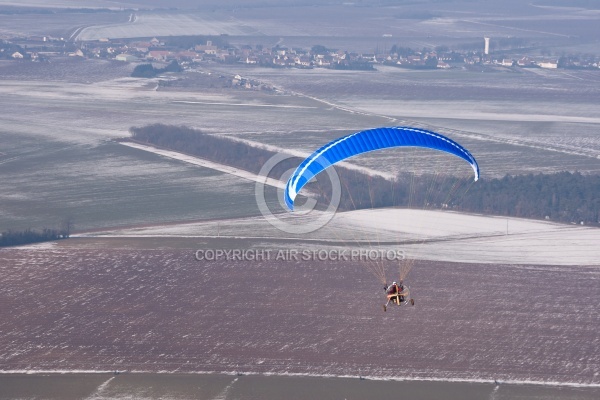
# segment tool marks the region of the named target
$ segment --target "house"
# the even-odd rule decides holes
[[[145,53],[148,52],[149,48],[154,46],[149,42],[136,42],[138,43],[133,43],[131,46],[133,49],[139,52]]]
[[[517,60],[517,65],[521,67],[527,67],[536,66],[536,63],[528,57],[522,57],[521,59]]]
[[[249,45],[242,45],[240,49],[240,53],[245,57],[247,57],[253,54],[253,51],[251,46]]]
[[[115,60],[119,61],[128,62],[133,62],[138,61],[138,58],[132,55],[126,54],[120,54],[115,57]]]
[[[168,59],[167,58],[171,57],[171,53],[170,51],[158,50],[152,50],[154,51],[150,51],[147,57],[147,58],[152,59],[158,61],[165,61]]]
[[[538,62],[538,66],[542,68],[550,69],[554,69],[558,68],[558,63],[556,62]]]
[[[295,64],[304,67],[310,67],[311,65],[311,61],[309,57],[307,56],[298,56],[294,58],[294,60]]]
[[[201,53],[215,55],[217,54],[218,47],[213,45],[212,46],[212,41],[208,41],[207,40],[206,45],[196,45],[194,49],[198,52]]]
[[[454,53],[440,53],[437,55],[437,59],[441,61],[447,62],[451,62],[456,61],[456,54]]]
[[[359,58],[365,59],[366,61],[371,62],[377,62],[376,55],[371,53],[367,54],[362,54]]]
[[[274,58],[272,62],[275,66],[282,67],[288,67],[293,65],[294,63],[295,62],[287,57],[276,57],[278,58]]]
[[[196,60],[201,59],[201,56],[197,53],[193,51],[182,51],[177,53],[177,57],[180,59],[185,60]]]
[[[228,63],[233,63],[237,61],[237,56],[230,54],[226,51],[220,51],[216,56],[217,59],[223,62]]]
[[[449,69],[450,67],[450,65],[444,61],[438,60],[437,67],[438,68],[445,69]]]
[[[329,56],[325,56],[327,57],[319,57],[316,64],[321,67],[330,67],[333,61],[333,58]]]

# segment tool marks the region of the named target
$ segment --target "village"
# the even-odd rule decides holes
[[[359,53],[342,49],[329,49],[321,45],[314,45],[311,49],[281,46],[268,47],[260,44],[233,46],[228,43],[227,35],[213,37],[190,36],[141,39],[103,39],[95,41],[73,41],[47,36],[38,36],[0,40],[0,59],[27,62],[45,62],[54,57],[76,57],[90,59],[105,59],[131,63],[171,62],[175,61],[184,67],[200,63],[209,62],[278,68],[322,68],[354,70],[372,70],[379,64],[415,69],[440,69],[463,68],[469,66],[492,66],[514,68],[545,68],[600,69],[600,55],[565,55],[561,56],[543,55],[530,48],[531,56],[522,47],[493,49],[489,46],[496,43],[488,38],[482,38],[480,48],[475,44],[471,48],[451,49],[447,46],[438,46],[434,49],[429,48],[415,49],[394,45],[387,49],[378,49],[372,53]]]

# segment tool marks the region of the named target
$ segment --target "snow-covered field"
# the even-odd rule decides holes
[[[408,278],[416,306],[390,309],[385,314],[380,306],[384,299],[380,282],[371,275],[361,261],[196,261],[193,249],[128,249],[78,248],[60,244],[54,248],[5,249],[0,254],[0,273],[3,278],[0,314],[0,371],[69,371],[228,372],[354,376],[360,375],[378,378],[478,381],[530,382],[567,385],[599,385],[600,341],[598,300],[600,291],[598,267],[545,265],[474,264],[417,261]],[[253,246],[253,241],[237,240],[237,246]]]
[[[259,216],[254,196],[254,176],[176,154],[122,146],[110,140],[127,135],[128,128],[157,122],[186,126],[304,155],[336,136],[376,126],[413,124],[439,130],[468,147],[478,160],[485,178],[510,173],[573,170],[600,173],[600,77],[596,71],[409,71],[383,67],[375,72],[259,69],[212,64],[201,71],[229,77],[237,73],[281,88],[277,94],[240,90],[159,88],[158,79],[179,79],[171,76],[150,80],[129,78],[133,65],[102,61],[54,59],[51,64],[0,62],[0,140],[0,229],[55,226],[66,216],[74,218],[76,229],[89,231],[70,240],[0,250],[0,372],[64,371],[235,372],[285,375],[362,376],[380,379],[486,382],[493,381],[596,387],[600,386],[600,249],[600,230],[583,226],[437,211],[389,209],[338,213],[326,227],[308,235],[283,234]],[[510,18],[503,2],[489,2],[485,16],[473,16],[471,1],[431,19],[402,19],[403,8],[386,9],[386,16],[368,7],[299,7],[267,13],[264,8],[244,8],[235,12],[197,10],[192,10],[155,12],[77,13],[0,15],[0,36],[78,34],[77,39],[184,34],[229,34],[232,43],[262,42],[307,48],[316,44],[368,52],[396,43],[414,48],[516,35],[567,49],[598,48],[597,12],[579,9],[542,9],[523,3],[528,18]],[[417,306],[381,311],[382,288],[366,262],[338,260],[282,261],[196,261],[196,250],[213,248],[264,250],[398,250],[415,261],[408,279]],[[84,383],[95,389],[76,398],[152,397],[147,388],[163,378],[142,376],[140,381],[103,377]],[[391,151],[354,160],[357,166],[388,175],[407,165],[446,165],[446,158],[433,162],[427,153],[412,153],[409,160]],[[202,387],[207,398],[231,398],[254,388],[242,378],[220,378]],[[520,394],[468,384],[474,398],[518,398]],[[0,0],[0,5],[71,6],[73,1]],[[129,7],[133,2],[86,0],[80,6]],[[172,381],[198,395],[198,384],[175,377]],[[47,394],[71,384],[51,377]],[[291,224],[302,224],[314,217],[279,216]],[[41,397],[22,390],[10,399]],[[307,386],[305,381],[280,383],[284,388]],[[583,389],[572,396],[595,398]],[[0,375],[0,399],[6,389]]]
[[[437,18],[410,18],[410,14],[415,12],[415,8],[401,4],[391,7],[357,7],[326,4],[319,7],[304,6],[296,3],[294,8],[278,7],[262,7],[210,8],[189,10],[172,10],[156,12],[141,11],[136,13],[135,22],[105,25],[100,24],[86,28],[78,35],[78,40],[95,40],[105,37],[144,37],[178,35],[217,35],[289,38],[306,37],[305,46],[311,46],[309,37],[319,37],[328,46],[327,38],[341,37],[345,38],[368,37],[374,41],[381,38],[383,34],[420,46],[434,47],[444,40],[468,40],[479,39],[485,34],[494,37],[516,36],[546,40],[580,42],[585,40],[573,40],[574,32],[593,40],[597,35],[593,29],[596,16],[593,11],[574,9],[558,10],[522,5],[518,11],[513,7],[491,10],[488,4],[481,6],[476,12],[472,9],[460,10],[465,4],[458,4],[428,8],[428,12],[437,14]],[[514,16],[523,9],[530,11],[528,16]]]
[[[420,125],[445,133],[470,149],[480,164],[483,177],[502,176],[507,173],[571,171],[600,172],[598,124],[597,81],[579,81],[548,74],[527,74],[520,76],[493,73],[493,90],[485,90],[489,78],[466,72],[419,72],[385,68],[376,72],[252,69],[216,65],[210,69],[217,75],[230,76],[237,73],[271,83],[283,90],[279,94],[225,89],[192,90],[182,89],[157,90],[157,80],[135,79],[127,77],[132,66],[102,61],[59,60],[48,65],[37,64],[17,69],[11,62],[0,63],[4,79],[0,81],[0,104],[4,111],[0,132],[3,142],[0,164],[5,202],[0,210],[0,226],[19,228],[53,226],[68,213],[66,205],[78,205],[86,209],[72,211],[79,229],[162,222],[257,215],[255,201],[247,181],[230,176],[215,186],[201,178],[216,172],[174,160],[165,164],[165,158],[147,155],[140,151],[117,149],[108,140],[126,135],[129,127],[154,123],[181,124],[294,154],[308,154],[327,141],[347,133],[376,126],[403,125]],[[423,151],[383,151],[352,159],[353,164],[372,173],[387,174],[403,171],[454,170],[461,176],[467,168],[455,158]],[[198,196],[198,190],[209,197],[208,192],[230,193],[233,208],[226,207],[220,212]],[[466,100],[445,103],[434,99],[435,95],[444,97],[472,98],[483,109],[470,119]],[[120,194],[132,194],[136,184],[153,184],[152,195],[114,198]],[[162,184],[172,188],[178,180],[173,195],[181,197],[169,205],[164,190],[156,193]],[[537,121],[510,120],[519,115],[533,116],[541,113],[551,120]],[[184,170],[187,175],[172,179],[176,169]],[[508,91],[515,91],[518,101],[508,101]],[[552,93],[557,94],[546,102],[536,100]],[[64,168],[58,168],[57,161],[65,158]],[[186,180],[198,174],[198,183]],[[122,182],[129,190],[120,190]],[[155,202],[157,194],[164,200]],[[565,120],[551,115],[564,115]]]
[[[180,12],[162,12],[153,13],[137,13],[134,22],[121,24],[98,25],[84,28],[79,33],[76,39],[81,41],[96,40],[103,38],[125,38],[163,36],[208,35],[218,36],[223,34],[232,36],[261,35],[263,32],[231,17],[218,15],[215,19],[215,14],[210,12],[204,13],[190,11]]]
[[[276,71],[258,68],[248,71],[247,76],[323,101],[327,105],[356,114],[377,115],[387,119],[384,124],[420,126],[445,133],[470,149],[478,160],[484,177],[497,176],[522,171],[535,172],[553,172],[558,167],[569,170],[594,171],[600,169],[600,119],[600,71],[573,71],[567,75],[560,71],[509,73],[500,71],[482,74],[464,71],[415,71],[379,66],[377,72],[359,72],[316,70]],[[398,158],[397,153],[378,154],[361,158],[361,164],[373,168],[378,163],[394,170]],[[258,140],[276,143],[277,135],[263,133]],[[214,67],[219,72],[232,71],[227,67]]]
[[[269,46],[278,43],[292,47],[309,47],[318,43],[328,47],[373,53],[376,47],[409,46],[416,49],[481,41],[483,36],[498,38],[516,37],[528,39],[537,46],[541,45],[567,52],[595,50],[598,38],[597,11],[574,7],[541,7],[536,4],[513,1],[500,7],[491,1],[474,5],[463,1],[455,1],[420,5],[416,3],[388,4],[382,7],[380,2],[324,4],[314,1],[266,1],[246,2],[206,0],[200,3],[189,0],[119,1],[87,0],[78,1],[60,0],[51,1],[33,0],[20,1],[1,0],[0,5],[11,6],[105,8],[103,12],[62,12],[0,15],[0,35],[12,36],[16,35],[49,34],[86,40],[181,35],[227,35],[234,44],[261,42]]]
[[[158,81],[123,77],[130,72],[120,64],[102,62],[62,60],[51,64],[47,68],[26,72],[8,63],[0,64],[6,78],[0,81],[0,103],[4,112],[0,132],[3,144],[0,165],[3,201],[0,206],[0,224],[2,228],[39,228],[56,226],[69,213],[75,218],[77,230],[109,226],[253,215],[258,213],[254,199],[254,186],[246,180],[230,174],[176,160],[171,160],[110,142],[112,138],[127,136],[129,127],[153,123],[182,124],[209,132],[244,136],[246,132],[276,131],[287,137],[298,125],[315,131],[325,126],[348,129],[366,120],[336,110],[330,111],[309,100],[287,95],[270,96],[262,93],[238,91],[155,91]],[[85,69],[90,73],[88,83],[85,79]],[[366,119],[375,125],[379,118]]]
[[[226,173],[230,175],[236,176],[252,182],[258,182],[281,189],[285,189],[285,183],[272,178],[262,177],[262,178],[255,174],[226,165],[218,163],[192,156],[172,151],[157,148],[133,142],[121,142],[122,145],[138,149],[162,156],[166,158],[175,159],[187,163]]]
[[[83,237],[196,237],[249,238],[262,240],[289,238],[289,247],[301,249],[323,246],[339,248],[382,249],[402,249],[408,258],[455,262],[572,265],[600,265],[600,250],[596,244],[600,242],[600,229],[575,225],[568,225],[542,221],[465,214],[453,212],[400,209],[377,209],[337,213],[329,224],[315,232],[303,235],[285,234],[272,227],[264,217],[259,217],[126,229],[77,235]],[[298,217],[282,215],[278,216],[291,224],[309,223],[320,214]]]
[[[12,143],[21,143],[19,147],[9,149],[12,157],[0,162],[3,189],[0,195],[0,225],[3,229],[56,227],[66,216],[72,216],[77,229],[90,229],[111,226],[220,218],[229,218],[234,215],[241,217],[259,214],[254,199],[254,184],[237,176],[163,157],[110,142],[91,147],[83,145],[68,145],[52,142],[53,147],[41,145],[33,140],[19,142],[18,138],[10,137]]]

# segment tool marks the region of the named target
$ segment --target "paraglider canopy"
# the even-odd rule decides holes
[[[394,147],[417,147],[433,149],[451,154],[463,159],[470,164],[474,172],[474,181],[479,180],[479,167],[475,159],[469,151],[454,141],[440,134],[431,131],[410,127],[383,127],[358,132],[337,139],[319,148],[299,165],[287,182],[284,193],[285,202],[289,209],[293,211],[295,198],[302,188],[315,176],[332,165],[351,157],[372,151]]]

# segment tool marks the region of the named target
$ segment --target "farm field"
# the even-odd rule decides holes
[[[317,231],[305,234],[283,233],[271,225],[262,216],[236,219],[221,219],[209,221],[136,227],[106,231],[98,230],[77,235],[81,238],[104,238],[130,240],[153,238],[159,243],[162,239],[173,243],[176,238],[185,238],[214,246],[220,241],[245,238],[256,241],[254,246],[258,248],[268,248],[276,243],[287,244],[292,248],[309,251],[313,248],[327,248],[341,251],[347,248],[360,247],[366,251],[394,251],[401,250],[406,258],[412,259],[454,262],[532,264],[543,265],[600,265],[600,252],[595,245],[600,239],[600,230],[596,228],[524,219],[465,214],[456,212],[391,208],[387,209],[369,209],[337,213],[329,223]],[[282,215],[277,216],[283,221],[290,224],[308,224],[321,216],[319,212],[308,216]]]
[[[600,139],[598,132],[597,82],[593,76],[580,80],[550,73],[519,76],[505,73],[482,74],[434,71],[430,73],[384,68],[380,71],[352,75],[346,71],[290,70],[285,71],[216,66],[182,75],[182,79],[192,79],[199,73],[229,77],[238,73],[273,85],[280,90],[276,94],[222,88],[158,89],[158,80],[128,78],[129,66],[101,61],[62,60],[45,68],[37,66],[23,70],[6,63],[0,65],[5,78],[0,83],[0,102],[5,112],[0,130],[4,145],[0,159],[0,167],[6,200],[0,215],[2,226],[16,228],[52,226],[65,216],[66,205],[71,204],[78,229],[197,219],[256,215],[247,181],[237,178],[219,178],[220,186],[201,184],[200,176],[221,176],[214,172],[132,149],[120,149],[110,139],[127,136],[128,128],[157,122],[191,127],[302,156],[334,137],[374,126],[415,125],[440,131],[469,148],[479,161],[483,177],[495,177],[510,173],[533,173],[572,170],[591,173],[600,171]],[[432,157],[421,151],[402,152],[386,151],[352,160],[353,164],[386,174],[408,169],[426,172],[447,164],[460,175],[463,166],[443,155]],[[233,208],[214,209],[197,194],[199,189],[209,197],[227,193]],[[150,190],[147,196],[126,196],[119,184]],[[172,197],[159,194],[161,182],[181,185]],[[432,99],[437,90],[439,98],[458,97],[471,100],[444,101]],[[515,101],[508,99],[503,86],[517,93]],[[484,89],[491,75],[497,88]],[[534,99],[551,93],[557,93],[541,103]],[[174,171],[184,172],[173,180]],[[153,190],[143,188],[147,184],[155,185]],[[146,200],[156,204],[148,209]],[[179,79],[176,75],[161,79]]]
[[[537,46],[541,45],[561,51],[573,51],[588,52],[595,49],[598,38],[596,10],[570,6],[567,2],[561,7],[510,1],[499,5],[492,2],[483,2],[474,7],[469,1],[447,1],[430,4],[365,2],[358,4],[326,4],[314,1],[292,2],[275,1],[249,2],[240,5],[233,1],[205,1],[200,4],[190,1],[117,1],[85,0],[77,3],[79,7],[96,8],[96,12],[19,13],[19,15],[0,15],[0,35],[50,34],[56,36],[84,40],[181,35],[229,35],[233,44],[248,44],[248,39],[252,42],[281,43],[287,46],[310,47],[318,42],[328,47],[349,49],[364,52],[373,52],[376,47],[389,47],[393,44],[418,48],[442,45],[470,44],[486,35],[499,38],[516,37],[527,39]],[[51,2],[36,0],[21,2],[2,0],[0,6],[74,8],[73,2],[57,0]],[[292,12],[284,6],[292,6]]]
[[[174,161],[109,142],[93,147],[52,142],[45,142],[46,148],[39,148],[37,144],[13,150],[22,156],[0,165],[3,176],[2,208],[0,219],[3,228],[52,227],[59,226],[63,218],[72,217],[78,229],[90,229],[113,226],[159,222],[195,220],[254,215],[259,214],[254,200],[254,184],[231,175]],[[48,143],[55,145],[53,150]]]
[[[598,134],[599,90],[600,72],[578,72],[568,75],[558,72],[533,73],[529,72],[512,73],[506,70],[479,74],[471,71],[414,71],[382,66],[375,72],[304,70],[283,71],[255,68],[248,70],[247,76],[307,96],[320,99],[327,104],[352,112],[388,118],[387,125],[415,125],[442,132],[463,144],[475,154],[481,166],[483,177],[502,176],[507,173],[540,172],[554,172],[559,168],[591,172],[600,168],[600,139]],[[391,169],[394,151],[387,154],[361,157],[361,162],[372,168],[379,162]],[[275,143],[278,139],[276,134],[264,133],[254,139]],[[231,72],[230,67],[214,67],[219,72]],[[333,139],[337,133],[331,133],[325,137]],[[395,164],[404,167],[403,162]]]
[[[276,69],[202,61],[181,73],[167,73],[151,79],[130,77],[136,63],[53,56],[49,62],[0,61],[0,231],[51,228],[70,218],[76,227],[68,240],[0,249],[0,399],[185,399],[375,398],[524,399],[600,399],[600,229],[588,226],[445,211],[392,208],[337,212],[323,228],[304,234],[279,231],[260,212],[255,173],[138,143],[119,142],[131,128],[157,123],[186,126],[272,151],[304,157],[336,137],[374,127],[408,125],[440,132],[468,148],[479,162],[482,178],[569,171],[600,175],[600,71],[466,65],[448,70],[410,70],[377,64],[375,72],[320,69]],[[384,52],[392,46],[477,48],[488,35],[495,41],[520,39],[537,54],[598,53],[598,11],[554,0],[492,2],[452,0],[427,2],[369,1],[339,4],[309,0],[264,0],[260,2],[165,0],[0,0],[0,39],[47,35],[74,41],[74,46],[105,38],[146,38],[179,35],[222,35],[231,44],[310,48],[314,45],[365,53]],[[439,171],[470,178],[473,172],[462,160],[442,153],[416,149],[393,149],[363,155],[347,161],[353,169],[390,178],[402,171],[418,176]],[[387,283],[404,276],[416,306],[382,308],[385,298],[379,271],[385,271]],[[269,181],[263,193],[269,209],[283,211],[281,182]],[[324,213],[286,213],[275,215],[288,226],[314,223]],[[236,74],[258,85],[249,90],[231,83]],[[352,253],[380,255],[376,260],[355,258]],[[75,6],[97,10],[50,9]],[[391,253],[401,258],[381,259]]]
[[[595,27],[597,15],[594,10],[537,7],[516,2],[509,7],[499,7],[491,2],[487,4],[479,4],[475,12],[471,3],[452,2],[453,4],[434,4],[425,11],[414,6],[401,4],[385,7],[361,7],[320,4],[316,7],[309,5],[295,4],[292,13],[284,7],[271,7],[266,10],[261,7],[236,7],[233,11],[225,4],[221,7],[212,7],[166,11],[136,11],[136,19],[132,22],[104,25],[100,24],[83,29],[77,36],[77,40],[96,40],[103,37],[141,37],[183,35],[217,35],[224,34],[235,37],[258,36],[297,40],[310,47],[312,38],[323,38],[328,47],[328,38],[345,38],[347,43],[356,38],[369,38],[373,47],[386,45],[381,36],[399,38],[406,43],[420,47],[426,46],[433,47],[441,43],[466,42],[482,36],[482,31],[493,37],[504,37],[517,36],[536,40],[556,46],[560,44],[569,45],[592,42],[599,37]]]
[[[324,375],[360,375],[383,378],[523,382],[599,385],[598,325],[598,268],[580,266],[489,264],[418,261],[409,275],[416,306],[381,310],[382,295],[381,286],[360,261],[197,261],[193,249],[129,249],[75,248],[64,244],[32,246],[5,250],[0,253],[0,270],[4,278],[0,367],[4,371],[58,370],[63,371],[216,372],[290,373]],[[252,248],[254,241],[243,239],[231,244],[238,248]],[[547,290],[560,281],[560,292]],[[402,354],[402,358],[388,357],[389,353]],[[347,284],[352,290],[338,290]]]
[[[15,13],[10,12],[4,13],[0,12],[0,35],[0,39],[14,37],[26,37],[31,35],[48,36],[58,38],[62,38],[66,40],[73,39],[80,30],[87,26],[99,24],[118,24],[125,23],[129,18],[130,12],[111,11],[87,13],[65,12],[51,12],[45,13],[35,12],[29,13],[23,12]],[[66,1],[58,6],[73,6],[73,1]],[[36,7],[43,7],[48,6],[48,2],[42,2],[46,4],[41,4],[33,5]],[[23,6],[22,2],[13,2],[12,6]],[[3,0],[0,4],[0,11],[2,6],[7,5]]]
[[[53,227],[68,214],[73,216],[78,230],[150,222],[256,215],[258,211],[254,199],[254,185],[243,179],[112,143],[110,139],[127,136],[129,127],[159,122],[192,126],[214,133],[238,133],[274,130],[287,132],[302,124],[305,128],[317,130],[324,125],[336,124],[348,128],[360,120],[342,112],[323,110],[317,102],[287,95],[273,96],[242,92],[224,93],[217,91],[206,93],[156,91],[156,81],[126,78],[121,66],[98,62],[82,63],[67,61],[59,67],[51,66],[45,82],[39,78],[23,81],[23,72],[5,64],[7,75],[14,77],[0,82],[1,103],[5,112],[0,134],[4,142],[0,159],[4,201],[0,213],[0,225],[4,228]],[[92,74],[91,83],[83,83],[81,70],[89,65],[92,72],[108,66],[100,76]],[[365,118],[376,125],[379,117]],[[229,200],[215,203],[216,198],[225,198]],[[66,73],[71,68],[73,75]]]

